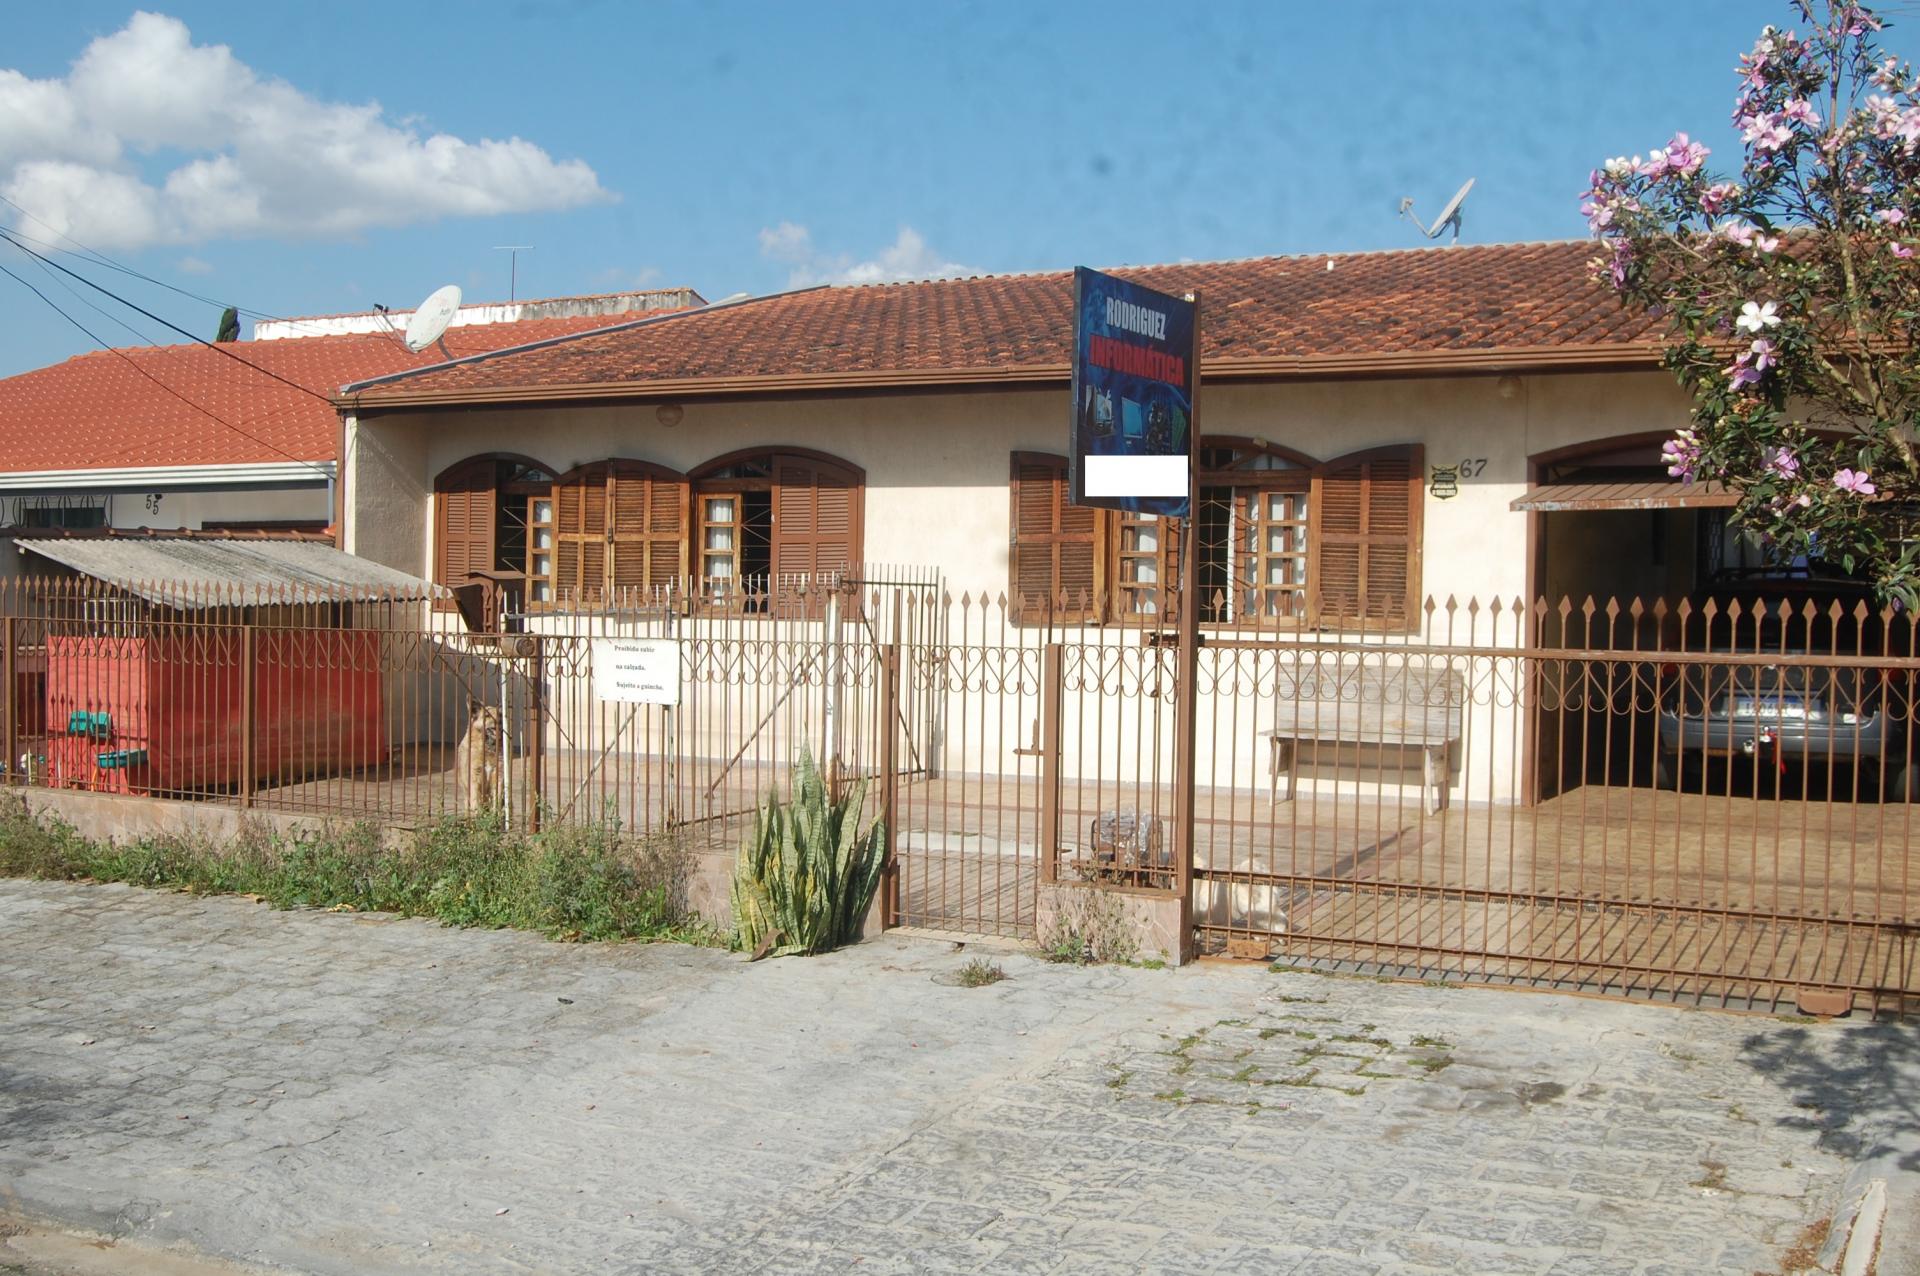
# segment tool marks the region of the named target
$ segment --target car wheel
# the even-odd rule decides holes
[[[1886,797],[1888,801],[1898,803],[1912,802],[1920,792],[1920,776],[1915,776],[1916,769],[1920,769],[1920,764],[1911,759],[1902,759],[1888,775]]]
[[[1653,762],[1653,782],[1656,789],[1671,790],[1679,788],[1679,780],[1682,770],[1681,760],[1678,754],[1664,751],[1657,751]]]

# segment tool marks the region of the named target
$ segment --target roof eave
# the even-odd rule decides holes
[[[399,409],[635,399],[677,399],[764,394],[830,394],[851,391],[1063,384],[1071,377],[1067,363],[1042,364],[651,379],[535,386],[506,386],[341,394],[334,401],[339,410],[361,414]],[[1662,348],[1653,342],[1615,342],[1547,347],[1495,347],[1388,353],[1218,358],[1202,362],[1202,379],[1208,382],[1310,380],[1485,375],[1524,372],[1636,371],[1658,369]]]

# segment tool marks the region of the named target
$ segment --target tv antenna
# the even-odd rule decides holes
[[[510,255],[510,303],[517,299],[517,256],[519,251],[534,251],[536,246],[528,245],[500,245],[494,247],[494,251],[508,251]]]
[[[461,306],[462,292],[458,286],[451,284],[438,289],[426,298],[408,319],[405,331],[405,343],[409,350],[417,354],[423,352],[430,346],[438,344],[442,354],[450,361],[453,357],[444,344],[444,333]]]
[[[1437,239],[1444,229],[1451,227],[1452,231],[1450,246],[1458,242],[1462,217],[1461,210],[1465,199],[1475,184],[1475,179],[1470,178],[1454,193],[1430,228],[1411,212],[1414,202],[1412,198],[1403,198],[1399,204],[1399,212],[1416,226],[1427,239]]]

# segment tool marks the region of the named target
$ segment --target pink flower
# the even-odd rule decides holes
[[[1720,213],[1739,193],[1738,185],[1724,182],[1708,186],[1701,192],[1700,203],[1703,211],[1711,216]]]
[[[1772,113],[1763,113],[1752,117],[1746,123],[1742,134],[1743,140],[1762,151],[1777,151],[1785,147],[1791,140],[1791,131],[1781,117]]]
[[[1699,467],[1701,459],[1701,451],[1697,435],[1691,429],[1683,429],[1665,444],[1661,458],[1668,466],[1668,473],[1683,482],[1692,482]]]
[[[1777,350],[1771,341],[1764,337],[1753,341],[1749,350],[1742,358],[1751,360],[1752,366],[1757,370],[1763,372],[1777,363]]]
[[[1799,463],[1791,448],[1783,446],[1766,449],[1766,468],[1780,478],[1789,479],[1797,477],[1799,470]]]
[[[1850,468],[1842,468],[1833,475],[1833,483],[1840,490],[1864,496],[1870,496],[1877,492],[1877,486],[1870,481],[1869,473],[1865,470],[1857,471]]]
[[[1865,108],[1870,118],[1873,134],[1880,139],[1889,139],[1896,134],[1899,118],[1899,106],[1893,99],[1880,95],[1871,95],[1866,99]]]
[[[1781,242],[1779,237],[1756,232],[1752,240],[1752,246],[1761,253],[1772,253],[1778,250]]]
[[[1889,244],[1889,252],[1898,259],[1909,259],[1915,255],[1915,249],[1903,243],[1896,242]]]
[[[1704,145],[1691,141],[1686,133],[1680,132],[1671,139],[1664,153],[1666,164],[1671,171],[1684,175],[1696,172],[1710,152]]]
[[[1821,121],[1817,112],[1807,100],[1796,98],[1787,102],[1781,114],[1786,119],[1811,127],[1817,127]]]
[[[1737,362],[1725,370],[1732,388],[1739,389],[1756,384],[1763,378],[1760,372],[1744,362]]]
[[[1719,233],[1731,242],[1743,246],[1751,246],[1755,232],[1754,228],[1744,223],[1730,220],[1719,226]]]
[[[1893,130],[1908,150],[1912,150],[1920,139],[1920,107],[1910,107],[1900,113]]]
[[[1899,208],[1880,209],[1874,214],[1875,220],[1888,224],[1897,225],[1906,220],[1906,214]]]

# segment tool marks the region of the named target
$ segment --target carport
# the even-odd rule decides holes
[[[1724,511],[1737,504],[1737,494],[1719,485],[1677,482],[1663,472],[1654,440],[1637,440],[1571,456],[1534,458],[1534,484],[1510,506],[1529,515],[1529,598],[1542,610],[1534,636],[1536,643],[1590,650],[1656,651],[1679,645],[1678,606],[1701,587],[1725,552]],[[1585,784],[1646,785],[1653,781],[1652,704],[1635,692],[1631,676],[1582,677],[1575,686],[1542,688],[1533,719],[1532,796],[1541,801]]]

